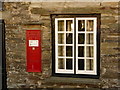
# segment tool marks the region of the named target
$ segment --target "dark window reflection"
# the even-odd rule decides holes
[[[66,44],[72,44],[72,38],[73,40],[72,33],[67,33],[66,36]]]
[[[58,56],[64,56],[64,46],[58,46]]]
[[[87,59],[86,62],[86,70],[93,70],[93,59]]]
[[[84,59],[78,59],[78,70],[84,70]]]
[[[66,69],[72,69],[72,59],[66,59]]]
[[[78,31],[85,31],[85,21],[83,20],[78,20]]]
[[[93,27],[94,29],[93,25],[94,26],[93,20],[87,20],[87,31],[93,31]]]
[[[64,34],[63,33],[59,33],[58,36],[58,43],[60,44],[64,44]]]
[[[66,56],[72,56],[72,46],[66,46]]]
[[[89,44],[93,44],[93,34],[89,33],[87,34],[86,35],[86,43]]]
[[[60,69],[64,69],[64,59],[60,58],[58,60],[58,68]]]
[[[59,20],[58,23],[58,31],[64,31],[64,20]]]
[[[85,34],[78,34],[78,44],[84,44],[85,38]]]
[[[78,57],[84,57],[84,46],[79,46],[78,49]]]
[[[89,57],[93,57],[94,53],[94,49],[93,46],[87,46],[86,49],[86,56]]]
[[[66,23],[66,31],[71,31],[72,29],[72,22],[73,24],[72,20],[67,20]]]

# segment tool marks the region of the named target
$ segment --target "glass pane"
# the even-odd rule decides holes
[[[58,56],[64,56],[64,46],[58,46]]]
[[[58,36],[58,44],[64,44],[64,34],[63,33],[59,33]]]
[[[86,70],[93,70],[93,59],[87,59],[86,62]]]
[[[66,44],[72,44],[73,42],[72,43],[73,36],[72,38],[72,33],[67,33],[66,36]]]
[[[78,70],[84,70],[84,59],[78,59]]]
[[[93,44],[93,34],[92,33],[88,33],[87,35],[86,33],[86,43],[89,44]]]
[[[66,46],[66,56],[71,56],[72,58],[72,46]]]
[[[87,20],[87,31],[93,31],[93,20]]]
[[[63,58],[58,58],[58,69],[64,69],[65,63]]]
[[[94,54],[93,50],[93,46],[87,46],[86,49],[86,56],[89,57],[93,57],[93,52]]]
[[[66,20],[66,31],[72,31],[73,29],[73,21],[71,20]]]
[[[58,23],[58,31],[64,31],[64,20],[59,20]]]
[[[78,31],[85,31],[85,20],[78,20]]]
[[[78,44],[84,44],[85,38],[85,34],[78,34]]]
[[[78,46],[78,57],[84,57],[84,46]]]
[[[71,69],[72,71],[72,59],[66,59],[66,69]]]

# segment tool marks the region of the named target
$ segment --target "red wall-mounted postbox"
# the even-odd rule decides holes
[[[26,46],[27,54],[26,52],[27,58],[27,72],[41,72],[41,30],[26,30]]]

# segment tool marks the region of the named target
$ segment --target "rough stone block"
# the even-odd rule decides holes
[[[50,60],[51,56],[50,51],[43,51],[42,54],[42,60]]]
[[[42,15],[46,14],[50,14],[51,11],[48,10],[43,8],[33,8],[32,10],[31,8],[31,13],[34,14],[38,14]]]
[[[102,1],[101,6],[108,7],[118,7],[118,2],[103,2]]]
[[[74,8],[83,7],[100,7],[100,2],[66,2],[65,4],[65,8],[69,8],[70,7]]]
[[[117,72],[111,71],[112,70],[107,70],[105,74],[101,76],[103,77],[101,78],[112,79],[117,79],[118,77],[118,76]],[[110,73],[111,73],[111,74],[110,75]]]

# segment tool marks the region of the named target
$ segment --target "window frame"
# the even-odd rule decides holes
[[[73,46],[73,49],[72,50],[74,51],[74,39],[73,39],[73,44],[65,44],[66,41],[66,33],[72,33],[74,38],[74,30],[73,31],[66,31],[65,25],[66,26],[66,20],[72,20],[74,25],[74,18],[57,18],[57,19],[55,19],[55,23],[58,24],[58,22],[57,22],[58,20],[64,20],[64,28],[65,30],[64,31],[58,31],[58,30],[55,30],[56,31],[55,36],[56,38],[55,38],[55,42],[57,44],[57,46],[64,46],[65,48],[64,49],[66,50],[66,46]],[[65,70],[60,70],[60,69],[58,69],[58,65],[56,65],[57,68],[55,68],[55,72],[60,73],[61,72],[70,74],[69,73],[74,73],[74,62],[71,63],[73,64],[73,70],[66,70],[66,67]],[[64,36],[65,38],[64,38],[64,44],[58,44],[58,35],[57,34],[59,34],[59,33],[64,33]],[[73,54],[72,57],[67,57],[67,56],[61,57],[57,55],[58,56],[58,58],[56,56],[55,59],[56,59],[56,62],[55,63],[58,63],[58,58],[64,58],[65,61],[65,65],[64,66],[66,66],[66,59],[67,59],[69,58],[73,60],[74,59],[74,53]],[[58,47],[55,46],[55,51],[58,52]],[[59,27],[55,25],[56,26],[55,29],[57,29]],[[64,53],[66,53],[66,51]],[[55,53],[58,54],[58,53]],[[56,33],[58,33],[56,34]]]
[[[96,45],[97,47],[96,42],[97,42],[96,39],[96,31],[97,27],[96,29],[97,23],[96,25],[97,20],[96,19],[98,18],[94,17],[90,18],[92,17],[87,17],[81,18],[83,17],[80,18],[76,17],[76,74],[82,73],[87,74],[92,74],[93,75],[97,74],[96,69],[96,64],[97,60],[96,55]],[[90,59],[90,57],[86,57],[86,50],[87,52],[86,48],[87,46],[91,46],[95,48],[94,49],[93,53],[94,57],[92,58],[93,62],[93,71],[87,70],[86,70],[86,62],[87,60],[85,59]],[[94,40],[94,41],[93,45],[87,44],[86,43],[87,42],[86,39],[86,34],[90,33],[89,34],[91,33],[95,36],[93,40]],[[85,22],[85,31],[81,31],[83,32],[79,31],[78,30],[78,20],[84,20]],[[86,24],[88,20],[93,20],[94,22],[94,24],[93,31],[89,31],[88,33],[87,29],[86,25],[87,26]],[[85,69],[83,70],[78,70],[78,59],[81,58],[79,59],[83,58],[84,59],[84,63],[85,63],[84,67]],[[85,50],[84,51],[85,56],[83,57],[78,57],[78,52],[77,51],[79,46],[83,46]],[[85,41],[84,39],[85,43],[84,44],[78,44],[78,34],[85,34]]]
[[[6,67],[6,56],[5,43],[5,23],[4,19],[0,19],[0,48],[1,52],[0,50],[0,55],[1,63],[0,61],[1,66],[0,64],[1,68],[0,68],[2,72],[0,74],[2,75],[0,77],[3,77],[1,78],[2,80],[2,85],[0,85],[0,89],[3,88],[5,88],[6,90],[7,86],[7,82],[6,84],[7,80]]]
[[[97,13],[98,14],[94,13],[96,14],[52,14],[50,15],[51,19],[51,27],[52,41],[52,76],[56,76],[71,77],[78,77],[93,78],[99,78],[100,74],[100,26],[101,20],[100,22],[101,14]],[[97,46],[96,44],[97,53],[96,58],[97,56],[97,65],[96,67],[97,69],[96,68],[97,72],[96,70],[97,74],[96,75],[86,74],[75,74],[63,73],[65,74],[61,73],[56,73],[55,69],[56,71],[55,62],[56,58],[55,57],[55,49],[56,51],[55,46],[55,31],[56,33],[55,28],[55,18],[74,18],[74,20],[75,20],[74,23],[76,23],[76,20],[75,19],[79,18],[97,18],[97,30],[96,34],[97,42],[96,41]],[[76,25],[74,28],[76,32]],[[76,56],[76,52],[74,52],[75,54]],[[77,56],[73,57],[76,58],[76,57]],[[77,61],[73,62],[76,63],[76,62]],[[75,37],[74,40],[76,39]],[[76,37],[76,34],[75,35]],[[76,41],[75,42],[76,44]]]

